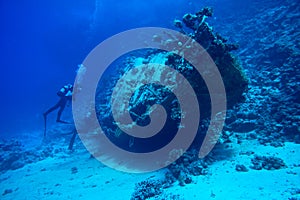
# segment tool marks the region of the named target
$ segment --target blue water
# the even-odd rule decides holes
[[[183,0],[173,1],[169,0],[165,1],[143,1],[133,0],[129,1],[89,0],[79,0],[75,2],[70,0],[60,1],[14,0],[12,1],[1,1],[0,6],[1,11],[0,15],[1,31],[0,35],[1,51],[0,55],[2,68],[0,89],[1,95],[0,136],[4,137],[34,130],[38,131],[42,129],[42,113],[58,100],[55,94],[60,87],[68,82],[73,83],[77,67],[94,47],[102,41],[115,34],[128,29],[147,26],[154,26],[174,29],[173,22],[175,18],[179,19],[187,12],[195,12],[205,5],[214,6],[215,14],[213,21],[221,21],[223,16],[228,15],[236,6],[240,9],[235,11],[240,13],[247,8],[247,1],[214,0],[210,1]]]
[[[1,59],[2,63],[1,84],[1,110],[3,114],[0,117],[1,124],[0,132],[1,136],[6,136],[10,134],[16,134],[20,131],[39,130],[42,124],[41,117],[41,113],[54,103],[57,99],[56,92],[63,84],[74,81],[77,65],[81,63],[90,50],[106,38],[121,31],[132,28],[144,26],[164,26],[164,24],[170,26],[175,13],[165,13],[165,9],[172,7],[180,8],[184,1],[179,2],[177,6],[171,1],[164,3],[158,1],[155,3],[139,3],[140,1],[125,2],[121,1],[114,3],[110,1],[99,1],[99,2],[87,0],[73,1],[40,1],[36,0],[24,1],[1,1]],[[178,13],[177,9],[171,9]],[[167,20],[158,20],[162,18]]]

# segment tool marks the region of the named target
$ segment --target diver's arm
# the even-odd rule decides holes
[[[65,96],[67,97],[71,97],[72,95],[72,91],[68,91]]]

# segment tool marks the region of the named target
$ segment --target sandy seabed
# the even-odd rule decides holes
[[[177,195],[182,199],[252,199],[295,199],[300,198],[300,193],[299,189],[300,181],[300,144],[287,143],[282,147],[276,147],[259,145],[254,141],[245,141],[240,144],[231,144],[231,156],[226,159],[215,162],[209,167],[207,175],[193,176],[193,182],[184,186],[180,186],[177,181],[169,188],[164,189],[164,193]],[[60,152],[54,156],[38,162],[26,165],[22,168],[15,170],[10,170],[1,174],[0,179],[1,199],[85,199],[106,199],[119,200],[130,199],[135,188],[135,184],[144,180],[150,177],[159,179],[164,176],[163,170],[155,172],[142,174],[132,174],[120,172],[105,166],[95,159],[91,157],[83,148],[73,152]],[[250,151],[260,155],[275,156],[283,159],[287,167],[279,170],[256,170],[250,169],[246,172],[241,172],[236,170],[236,164],[247,166],[251,166],[251,155],[240,153]],[[156,196],[148,199],[164,199],[164,197]]]

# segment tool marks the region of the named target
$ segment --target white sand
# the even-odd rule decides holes
[[[194,184],[189,184],[184,187],[176,186],[170,189],[173,193],[182,194],[185,199],[218,199],[222,200],[231,199],[241,199],[245,200],[264,199],[272,199],[276,200],[283,199],[287,199],[292,196],[289,191],[293,188],[299,188],[300,184],[300,167],[293,167],[293,164],[300,164],[300,144],[286,143],[284,147],[276,148],[268,146],[255,145],[254,141],[240,145],[235,146],[241,146],[239,149],[235,148],[234,156],[229,160],[220,161],[214,164],[210,168],[210,175],[206,176],[200,176],[195,179]],[[283,159],[288,167],[288,168],[277,170],[255,170],[251,169],[247,172],[237,172],[235,169],[236,164],[243,164],[248,167],[250,165],[252,156],[242,155],[238,155],[238,152],[242,149],[245,151],[253,151],[260,155],[272,155]],[[299,199],[300,195],[297,196]]]
[[[233,154],[229,159],[216,162],[209,169],[209,175],[203,176],[193,177],[193,183],[182,187],[175,183],[173,187],[166,189],[165,193],[179,194],[184,199],[277,199],[287,199],[292,196],[289,191],[293,188],[299,188],[300,182],[300,167],[293,167],[293,164],[300,164],[300,144],[285,143],[285,146],[276,148],[268,146],[262,146],[255,143],[255,141],[241,143],[241,145],[233,144]],[[96,160],[90,157],[86,151],[80,150],[76,152],[70,153],[61,153],[54,158],[50,158],[36,163],[27,165],[20,169],[13,171],[8,171],[0,176],[0,199],[92,199],[129,199],[134,190],[135,183],[145,180],[147,177],[154,176],[158,178],[162,176],[162,172],[157,172],[145,174],[130,174],[119,172],[104,166]],[[237,172],[235,169],[236,164],[243,164],[248,167],[253,156],[239,155],[239,151],[253,151],[259,155],[273,155],[283,159],[289,168],[269,171],[264,169],[259,171],[251,169],[247,172]],[[2,195],[5,189],[13,189],[12,193]],[[72,167],[79,169],[77,173],[72,174]]]

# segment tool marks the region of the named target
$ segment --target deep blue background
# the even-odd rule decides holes
[[[7,137],[21,133],[36,134],[31,131],[43,132],[42,113],[58,100],[56,93],[64,83],[73,82],[76,74],[77,65],[81,63],[86,56],[98,43],[115,34],[128,29],[146,26],[157,26],[169,28],[173,28],[173,20],[176,18],[180,19],[186,12],[195,12],[205,5],[213,6],[215,11],[213,23],[217,23],[222,16],[228,16],[235,10],[240,12],[247,7],[246,1],[214,0],[201,1],[197,0],[142,0],[118,1],[104,0],[100,1],[90,0],[14,0],[8,1],[0,0],[0,22],[1,26],[0,39],[1,49],[0,53],[1,63],[0,93],[1,92],[0,136]]]

